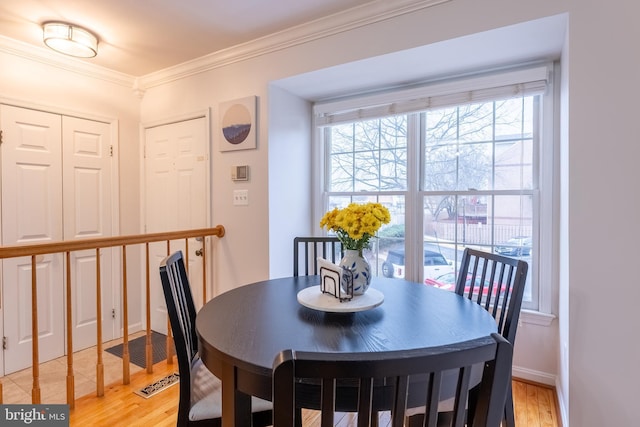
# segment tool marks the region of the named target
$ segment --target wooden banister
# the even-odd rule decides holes
[[[100,250],[99,246],[96,250],[96,321],[97,329],[96,334],[97,338],[96,353],[97,351],[96,374],[96,390],[97,396],[104,396],[104,370],[102,342],[102,301],[101,294],[102,296],[101,279],[101,259]]]
[[[67,378],[67,403],[74,409],[75,400],[73,358],[71,252],[92,249],[96,252],[96,315],[97,319],[96,344],[97,357],[96,370],[96,388],[97,396],[104,396],[104,368],[102,356],[102,327],[101,272],[100,261],[102,248],[121,247],[122,251],[123,339],[123,384],[128,384],[130,380],[129,368],[127,278],[127,246],[145,244],[144,270],[146,274],[146,321],[147,325],[146,356],[147,372],[152,373],[152,362],[150,318],[150,292],[149,243],[166,241],[168,255],[171,248],[171,241],[184,239],[188,253],[188,238],[223,237],[226,231],[222,225],[210,228],[123,236],[79,239],[71,241],[51,242],[35,244],[24,244],[0,247],[0,259],[31,257],[32,335],[32,370],[33,376],[32,403],[36,404],[41,403],[39,364],[39,342],[37,296],[37,256],[48,254],[64,254],[66,265],[66,283],[65,296],[66,302]],[[206,299],[206,245],[202,247],[203,267],[203,299]],[[167,343],[167,358],[172,360],[171,350],[173,345],[170,330],[168,328]],[[3,389],[0,381],[0,403],[3,402]]]
[[[75,379],[73,365],[73,339],[72,310],[66,309],[67,347],[67,400],[72,410],[75,406]],[[65,253],[66,263],[66,269],[67,273],[66,278],[66,304],[68,308],[71,305],[72,297],[71,263],[71,255],[68,251]]]
[[[122,307],[123,325],[126,325],[123,329],[123,352],[122,356],[123,362],[123,384],[130,384],[130,368],[129,364],[130,360],[128,330],[128,289],[127,268],[126,245],[123,245],[122,250]]]
[[[31,255],[31,265],[32,287],[31,293],[32,299],[32,373],[33,378],[32,395],[32,403],[37,404],[41,404],[41,399],[39,381],[39,346],[38,321],[37,298],[37,268],[36,255]]]
[[[199,237],[214,236],[223,237],[225,233],[225,228],[221,225],[211,228],[178,231],[124,236],[80,239],[71,241],[18,245],[0,247],[0,259],[49,254],[100,248],[149,243]]]

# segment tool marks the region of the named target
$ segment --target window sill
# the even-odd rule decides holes
[[[541,326],[549,327],[553,321],[557,317],[555,315],[529,310],[522,310],[519,318],[520,322],[529,324],[533,324]]]

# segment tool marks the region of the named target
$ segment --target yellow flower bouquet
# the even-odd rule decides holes
[[[380,203],[367,203],[363,204],[355,203],[351,203],[346,207],[341,209],[335,208],[333,210],[326,212],[320,222],[320,227],[335,232],[342,245],[345,250],[357,250],[361,255],[363,249],[368,247],[370,239],[374,236],[383,224],[388,224],[391,218],[388,209]]]

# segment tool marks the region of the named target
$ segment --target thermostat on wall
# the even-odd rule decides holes
[[[232,166],[231,171],[231,177],[233,181],[248,181],[249,167],[248,165],[245,165],[241,166]]]

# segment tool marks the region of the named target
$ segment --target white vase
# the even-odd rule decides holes
[[[363,295],[369,287],[371,282],[370,266],[364,257],[361,256],[359,250],[349,250],[347,249],[339,264],[342,267],[351,271],[353,280],[353,295]],[[348,293],[347,289],[343,290]]]

